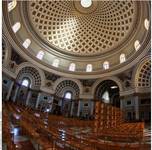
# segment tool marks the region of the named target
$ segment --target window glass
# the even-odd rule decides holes
[[[107,61],[106,60],[103,64],[103,68],[106,70],[107,69],[109,69],[109,62]]]
[[[66,92],[65,95],[65,97],[63,98],[70,99],[72,98],[72,93],[71,92]]]
[[[15,0],[11,0],[8,4],[8,10],[9,12],[15,8],[17,4],[17,1]]]
[[[127,105],[131,105],[131,101],[127,101]]]
[[[20,22],[16,22],[12,27],[13,32],[16,33],[21,27],[21,26]]]
[[[91,6],[92,4],[92,0],[81,0],[81,2],[80,2],[82,7],[87,8]]]
[[[134,44],[135,50],[138,51],[140,47],[141,46],[139,41],[137,39]]]
[[[125,54],[121,54],[120,57],[120,63],[122,63],[126,61]]]
[[[102,96],[102,100],[103,99],[105,103],[109,103],[110,101],[109,92],[107,91],[105,91]]]
[[[28,87],[29,85],[29,80],[28,79],[24,79],[22,82],[22,86]]]
[[[88,64],[86,67],[86,72],[92,72],[92,64]]]
[[[71,63],[69,67],[69,71],[75,71],[75,69],[76,65],[73,63]]]
[[[60,60],[56,59],[54,60],[52,65],[55,67],[58,67],[59,65],[59,61]]]
[[[43,51],[39,51],[36,57],[41,60],[43,59],[44,53]]]
[[[149,23],[148,19],[145,19],[144,24],[146,30],[150,29],[149,28]]]
[[[28,48],[30,46],[31,42],[31,40],[30,39],[26,39],[23,44],[24,49],[25,48]]]

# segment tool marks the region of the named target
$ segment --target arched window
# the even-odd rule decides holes
[[[27,49],[30,45],[31,44],[31,40],[30,39],[26,39],[23,43],[23,47]]]
[[[76,65],[73,63],[71,63],[69,67],[69,71],[75,71]]]
[[[139,41],[137,39],[134,44],[135,50],[138,51],[141,46]]]
[[[59,61],[60,60],[57,59],[53,60],[53,62],[52,66],[57,67],[59,66]]]
[[[43,59],[44,53],[43,51],[39,51],[36,57],[41,60]]]
[[[68,99],[72,99],[72,93],[70,92],[66,92],[64,98]]]
[[[121,54],[120,57],[120,63],[122,63],[126,61],[126,59],[125,54]]]
[[[16,33],[21,27],[21,26],[20,22],[16,22],[12,27],[13,32]]]
[[[29,79],[25,78],[24,80],[23,78],[22,85],[22,86],[29,87],[30,87],[30,83]]]
[[[8,10],[9,12],[15,8],[17,4],[17,0],[13,0],[9,2],[8,5]]]
[[[149,28],[149,20],[147,19],[145,19],[144,24],[145,29],[148,30]]]
[[[86,72],[92,72],[92,64],[87,64],[86,68]]]
[[[107,91],[105,91],[102,96],[102,98],[105,103],[109,103],[110,101],[109,92]]]
[[[107,69],[109,69],[109,62],[107,61],[106,60],[103,64],[103,68],[106,70]]]

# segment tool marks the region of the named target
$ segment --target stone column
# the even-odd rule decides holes
[[[135,95],[134,100],[135,104],[134,102],[135,106],[134,105],[135,108],[135,116],[136,120],[139,120],[139,99],[137,95],[136,97]]]
[[[79,99],[78,106],[77,117],[79,117],[80,113],[80,109],[81,101]]]
[[[35,109],[36,108],[37,110],[38,107],[41,95],[40,91],[37,98]]]
[[[122,114],[123,119],[127,119],[126,115],[127,117],[127,115],[125,103],[126,103],[125,99],[128,97],[121,97],[120,100],[120,108],[123,113]]]
[[[13,99],[13,102],[15,102],[18,92],[19,88],[19,86],[17,84],[15,91]]]
[[[71,105],[70,116],[72,116],[73,115],[73,111],[74,103],[75,102],[71,101]]]
[[[31,93],[33,92],[29,91],[28,92],[26,100],[26,106],[28,106],[30,98],[31,98]]]
[[[94,101],[91,101],[91,115],[93,115],[94,109]]]
[[[50,113],[52,111],[53,101],[53,97],[51,96],[49,101],[51,101],[50,104]]]
[[[51,105],[51,111],[53,114],[54,106],[54,95],[51,95],[52,104]]]
[[[9,100],[9,98],[11,94],[14,83],[14,82],[13,80],[9,88],[7,95],[6,100]]]
[[[120,99],[120,109],[123,110],[123,99]]]

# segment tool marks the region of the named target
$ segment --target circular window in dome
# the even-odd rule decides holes
[[[87,8],[91,6],[92,4],[92,0],[81,0],[81,3],[82,7]]]

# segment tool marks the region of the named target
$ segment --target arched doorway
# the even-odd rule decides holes
[[[95,92],[96,90],[94,98],[97,100],[100,100],[104,102],[105,103],[107,103],[117,107],[120,107],[120,100],[119,91],[119,87],[116,82],[115,82],[111,80],[105,80],[103,81],[97,86]]]
[[[68,116],[72,115],[73,110],[72,112],[71,108],[72,110],[72,103],[73,93],[70,91],[65,91],[64,96],[62,100],[62,108],[61,108],[63,115]]]
[[[16,100],[18,103],[22,103],[24,105],[31,106],[29,107],[35,108],[37,104],[38,92],[44,80],[42,80],[43,78],[37,69],[38,68],[35,68],[30,66],[22,67],[25,65],[20,65],[17,71],[16,70],[17,75],[14,87],[12,93],[12,99],[15,103]]]
[[[79,87],[77,83],[72,80],[64,80],[62,81],[56,86],[55,93],[56,96],[53,101],[53,107],[54,105],[53,111],[54,113],[59,112],[61,112],[57,114],[61,114],[65,116],[76,116],[77,114],[78,107],[78,103],[77,99],[79,99],[80,88]]]
[[[17,98],[16,100],[18,101],[16,102],[26,105],[26,102],[29,90],[31,87],[31,81],[28,77],[24,77],[22,80],[21,85],[19,85],[20,87],[18,91]]]

